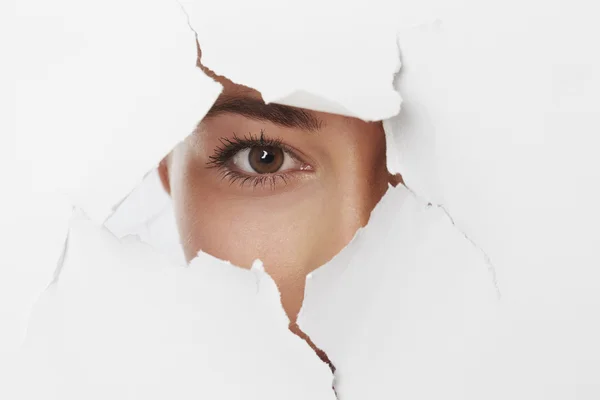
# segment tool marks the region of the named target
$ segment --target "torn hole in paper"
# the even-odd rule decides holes
[[[306,275],[328,261],[348,243],[359,227],[366,225],[372,210],[391,184],[396,185],[401,181],[400,175],[392,176],[386,170],[385,136],[380,122],[366,122],[353,118],[272,103],[267,105],[258,91],[235,83],[205,67],[200,61],[201,53],[198,45],[198,66],[223,87],[223,92],[192,134],[174,148],[106,223],[116,235],[135,234],[155,247],[165,250],[179,263],[190,262],[201,251],[248,269],[258,257],[279,287],[283,306],[290,320],[290,329],[308,342],[321,358],[331,366],[325,354],[299,329],[294,321],[302,303]]]
[[[534,2],[520,4],[515,14],[513,6],[484,7],[468,1],[464,7],[447,6],[448,17],[454,8],[454,17],[446,20],[457,32],[447,32],[441,37],[444,51],[431,51],[432,42],[421,37],[404,37],[403,47],[411,46],[418,56],[409,60],[414,74],[407,97],[413,99],[408,108],[420,107],[417,111],[438,111],[422,116],[410,151],[404,153],[418,162],[403,171],[409,184],[415,184],[414,190],[436,204],[451,204],[443,199],[454,200],[449,209],[463,208],[458,221],[470,237],[486,237],[486,246],[493,244],[491,253],[503,255],[505,271],[512,270],[512,292],[532,294],[534,297],[546,292],[557,298],[565,281],[573,285],[566,289],[580,293],[583,285],[592,293],[591,275],[583,266],[595,266],[594,235],[589,235],[598,219],[594,208],[581,206],[587,202],[593,204],[598,192],[588,183],[597,181],[597,162],[589,139],[598,125],[594,111],[594,88],[597,87],[597,54],[586,50],[592,48],[597,24],[584,18],[595,15],[581,8],[584,2],[558,3],[542,8]],[[368,237],[372,224],[364,232],[365,240],[357,239],[353,248],[347,247],[328,265],[338,265],[338,268],[319,268],[309,279],[313,288],[308,291],[306,312],[302,314],[317,330],[304,328],[334,359],[339,371],[339,388],[344,398],[384,396],[392,392],[406,398],[448,397],[449,393],[460,393],[461,371],[477,372],[467,369],[463,349],[469,335],[462,335],[462,329],[477,327],[467,316],[479,317],[488,305],[486,277],[480,274],[481,255],[465,246],[465,238],[450,226],[441,209],[425,211],[399,187],[383,199],[406,200],[398,207],[393,202],[391,206],[398,213],[386,215],[382,225],[391,221],[407,222],[399,233],[404,240],[402,258],[387,260],[383,267],[377,263],[381,243]],[[567,307],[559,303],[542,316],[556,318],[556,310],[568,324],[541,324],[550,328],[530,336],[529,341],[537,344],[541,337],[550,348],[556,343],[573,343],[572,340],[553,341],[557,332],[581,342],[581,333],[588,335],[586,344],[596,343],[593,332],[598,330],[591,323],[575,335],[573,317],[584,309],[591,318],[584,319],[594,321],[594,307]],[[65,115],[51,111],[68,110],[73,113],[74,122],[91,104],[80,100],[86,97],[76,90],[68,89],[76,101],[63,103],[53,97],[39,97],[45,106],[50,98],[61,106],[48,107],[48,112],[39,116]],[[324,326],[340,321],[318,309],[308,307],[315,298],[315,287],[325,288],[326,294],[320,303],[342,321],[334,327],[346,329],[320,335],[315,320]],[[317,98],[322,102],[316,108],[359,116],[367,120],[385,118],[380,114],[375,118],[372,113],[353,114],[356,111],[351,103],[332,109],[331,90]],[[294,85],[264,98],[280,98],[281,102],[317,102]],[[119,180],[118,189],[110,192],[89,192],[87,200],[102,193],[104,203],[130,185]],[[332,288],[323,277],[341,275],[347,289]],[[358,303],[361,319],[343,307],[354,305],[357,297],[371,302]],[[485,85],[473,85],[477,72],[484,71],[495,79],[484,79]],[[130,31],[131,21],[138,20],[140,5],[124,17]],[[376,336],[381,332],[397,332],[398,343]],[[352,382],[376,382],[368,387],[376,392],[351,387]],[[548,60],[556,60],[556,50],[560,48],[562,64],[548,69]],[[539,345],[535,360],[544,360],[544,353],[555,355]],[[510,158],[512,170],[502,168],[502,177],[493,173]],[[243,56],[229,63],[230,68],[244,68]],[[530,381],[531,372],[541,368],[516,368]],[[429,145],[422,134],[444,132],[430,137],[439,147]],[[389,385],[402,377],[401,394]],[[559,229],[546,230],[547,214]],[[528,318],[534,322],[540,311],[532,307]],[[575,29],[556,30],[556,20]],[[242,35],[229,35],[243,46],[246,37]],[[236,81],[248,83],[238,75],[223,73]],[[131,69],[129,78],[138,76],[143,69]],[[479,185],[464,177],[483,177]],[[114,87],[99,79],[97,88]],[[138,172],[147,170],[148,165],[135,164]],[[595,297],[579,297],[593,306]],[[70,131],[85,125],[73,123],[66,128]],[[247,84],[265,94],[261,84]],[[594,368],[580,368],[591,378]],[[518,193],[520,197],[512,205],[510,194]],[[514,249],[501,246],[508,237]],[[500,53],[504,60],[519,60],[520,62],[497,62]],[[591,345],[585,349],[586,355],[595,354]],[[535,199],[533,207],[527,208],[526,200]],[[146,115],[163,108],[144,109]],[[516,350],[514,359],[521,361],[523,356]],[[555,359],[549,365],[575,365],[570,363],[557,363]],[[226,27],[222,19],[206,15]],[[136,32],[152,32],[151,25]],[[417,190],[417,182],[431,192]],[[255,66],[260,64],[249,56],[247,60]],[[37,118],[51,125],[52,118]],[[437,172],[430,161],[440,162]],[[458,269],[445,269],[450,264],[459,265]],[[395,239],[385,249],[400,244]],[[466,157],[473,157],[470,164],[462,162]],[[47,32],[32,37],[42,40]],[[389,321],[390,314],[399,316],[397,320]],[[531,167],[532,153],[538,163]],[[67,69],[65,76],[80,69]],[[355,295],[366,286],[371,290]],[[420,3],[425,9],[435,4]],[[70,165],[87,165],[80,160]],[[337,261],[346,257],[348,262],[340,264]],[[100,180],[90,180],[92,188]],[[569,142],[562,140],[569,131]],[[88,160],[96,159],[83,151]],[[413,13],[413,7],[401,15]],[[127,50],[119,53],[124,56],[131,53]],[[88,139],[85,133],[75,137]],[[266,60],[265,66],[277,65]],[[366,274],[367,266],[376,265]],[[512,221],[518,229],[510,230]],[[61,129],[50,129],[56,135]],[[78,168],[62,170],[71,173]],[[497,190],[510,186],[510,191]],[[386,108],[387,117],[393,107]],[[399,13],[387,13],[395,18]],[[91,21],[83,19],[85,27]],[[414,149],[426,149],[422,154]],[[365,252],[354,257],[347,255]]]

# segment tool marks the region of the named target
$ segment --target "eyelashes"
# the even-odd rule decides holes
[[[220,171],[222,179],[230,180],[230,184],[236,183],[242,186],[251,186],[255,188],[261,186],[269,186],[272,190],[280,183],[287,184],[292,177],[293,172],[313,169],[303,162],[293,149],[286,145],[279,139],[274,139],[266,137],[262,129],[259,136],[250,134],[244,137],[240,137],[235,134],[230,138],[223,137],[219,139],[220,144],[214,148],[213,154],[208,157],[207,168],[213,168]],[[253,154],[251,162],[259,162],[264,161],[269,162],[274,153],[283,157],[282,165],[277,171],[270,173],[265,172],[261,173],[248,163],[248,155]],[[266,158],[256,158],[257,153],[262,153]]]
[[[223,137],[219,138],[220,143],[221,144],[214,149],[214,154],[209,157],[208,166],[213,168],[222,166],[241,150],[250,148],[270,146],[273,147],[280,148],[285,151],[291,151],[278,139],[269,139],[264,136],[264,131],[261,130],[260,137],[254,136],[250,133],[248,136],[241,138],[234,133],[232,139]]]
[[[272,189],[275,189],[278,181],[280,181],[285,184],[287,184],[288,180],[284,174],[263,175],[253,176],[245,176],[237,172],[233,171],[223,171],[223,175],[222,178],[230,181],[230,184],[237,183],[241,186],[249,185],[255,188],[261,186],[268,186]]]

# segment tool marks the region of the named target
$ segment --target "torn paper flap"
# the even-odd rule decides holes
[[[403,65],[395,86],[403,96],[402,113],[384,123],[388,139],[387,160],[390,173],[400,172],[407,186],[422,199],[444,207],[454,219],[456,226],[489,255],[498,268],[498,278],[507,294],[529,297],[532,287],[557,293],[554,289],[580,275],[582,282],[597,281],[597,272],[589,265],[600,265],[600,256],[584,244],[597,239],[596,228],[600,222],[600,212],[594,205],[600,201],[600,192],[595,184],[600,178],[600,162],[597,154],[600,126],[598,93],[600,89],[600,53],[592,50],[600,33],[596,20],[595,5],[583,0],[562,0],[543,5],[532,0],[491,3],[468,0],[451,2],[431,1],[401,2],[410,14],[421,8],[424,24],[399,28],[398,39]],[[548,283],[540,286],[540,277]]]
[[[71,223],[69,248],[58,280],[42,296],[33,314],[22,358],[26,380],[37,384],[23,386],[28,398],[62,399],[129,398],[160,399],[168,398],[189,399],[205,398],[218,399],[246,398],[251,399],[334,399],[331,371],[303,341],[288,330],[288,320],[279,301],[279,293],[272,279],[258,267],[251,270],[238,268],[202,253],[189,267],[171,266],[165,258],[145,245],[130,238],[121,244],[110,232],[77,215]]]
[[[111,213],[112,209],[175,144],[193,131],[220,92],[220,86],[196,67],[197,54],[194,34],[187,24],[187,18],[177,3],[169,1],[106,1],[92,5],[70,0],[61,0],[56,2],[32,1],[19,3],[17,9],[23,49],[19,63],[23,65],[17,80],[17,150],[20,158],[31,162],[33,186],[45,191],[58,189],[65,193],[95,221],[101,222]]]
[[[211,3],[183,0],[182,4],[190,19],[190,24],[198,34],[198,39],[202,52],[203,65],[235,82],[258,90],[266,103],[272,102],[360,118],[369,121],[385,119],[397,114],[400,108],[400,95],[393,89],[393,78],[400,66],[394,25],[383,23],[372,3],[353,4],[352,8],[343,2],[305,2],[294,7],[268,0],[250,2],[230,1]]]
[[[441,398],[467,400],[520,398],[561,400],[577,392],[577,398],[597,398],[600,393],[598,361],[600,357],[597,280],[590,279],[593,268],[587,263],[593,256],[589,238],[584,238],[579,254],[573,254],[562,273],[552,268],[536,276],[537,284],[532,286],[530,278],[544,254],[540,251],[532,258],[525,258],[511,267],[520,269],[523,281],[509,281],[508,285],[527,293],[518,297],[513,291],[505,295],[504,286],[498,287],[502,297],[498,298],[493,274],[484,254],[455,227],[447,213],[441,208],[421,202],[403,186],[390,190],[373,212],[369,225],[358,233],[353,242],[329,263],[308,276],[303,307],[298,320],[301,329],[325,351],[335,367],[335,389],[341,399],[381,398],[393,393],[400,398],[422,399]]]
[[[171,199],[162,186],[157,170],[153,169],[119,206],[103,225],[118,238],[124,238],[128,236],[134,236],[165,256],[174,264],[186,265],[187,263],[184,255],[173,206]]]
[[[470,384],[469,372],[480,355],[479,351],[487,338],[483,333],[492,321],[498,299],[492,276],[480,252],[459,233],[440,209],[421,203],[403,185],[390,189],[373,212],[368,226],[359,232],[351,244],[329,263],[312,273],[307,282],[303,307],[299,317],[299,326],[329,357],[336,369],[335,387],[339,397],[347,399],[384,398],[392,393],[399,398],[424,399],[439,398],[464,399],[462,390]]]

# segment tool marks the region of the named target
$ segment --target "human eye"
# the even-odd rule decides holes
[[[256,187],[269,184],[273,189],[279,183],[288,183],[294,173],[311,171],[312,167],[301,159],[295,151],[280,140],[267,138],[261,130],[260,137],[250,135],[242,139],[234,134],[233,138],[220,138],[221,145],[216,147],[208,162],[209,167],[216,168],[222,172],[223,178],[229,179],[232,183],[237,182],[242,186],[246,184]]]

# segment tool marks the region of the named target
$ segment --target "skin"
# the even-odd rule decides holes
[[[233,112],[222,112],[203,118],[192,135],[175,147],[159,166],[159,172],[164,188],[172,198],[183,248],[188,262],[194,258],[200,250],[244,268],[250,268],[255,259],[259,258],[280,289],[283,306],[291,322],[292,330],[303,299],[306,275],[331,259],[352,239],[358,228],[366,225],[371,212],[391,184],[396,185],[401,178],[390,176],[386,168],[384,135],[381,123],[368,123],[354,118],[303,110],[319,121],[320,129],[312,131],[302,127],[287,126]],[[225,177],[226,168],[210,168],[211,157],[224,140],[233,140],[233,136],[258,138],[262,133],[266,138],[279,140],[300,156],[293,170],[282,172],[286,179],[268,179],[266,184],[241,183]],[[234,83],[204,67],[199,61],[198,66],[224,86],[220,100],[236,98],[262,100],[259,92]],[[229,163],[228,168],[238,169],[235,164]]]

